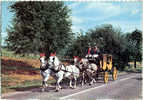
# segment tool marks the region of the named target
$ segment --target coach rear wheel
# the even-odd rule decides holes
[[[107,83],[108,81],[108,71],[105,71],[104,74],[104,83]]]
[[[116,67],[113,67],[113,71],[112,76],[113,80],[117,80],[117,71]]]

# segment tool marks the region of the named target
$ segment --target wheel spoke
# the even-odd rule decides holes
[[[107,83],[108,81],[108,74],[107,70],[104,74],[104,82]]]
[[[115,66],[113,69],[113,75],[112,73],[113,80],[116,80],[117,78],[117,70]]]

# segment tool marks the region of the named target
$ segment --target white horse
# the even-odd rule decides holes
[[[80,71],[81,77],[81,85],[83,86],[85,82],[86,84],[85,80],[86,82],[85,77],[85,71],[83,67],[83,65],[82,67],[80,63],[83,59],[78,58],[80,57],[74,56],[73,61],[74,61],[74,65],[78,67]]]
[[[96,82],[95,78],[97,73],[97,68],[98,68],[96,64],[92,63],[90,63],[89,65],[88,63],[88,68],[86,70],[87,75],[89,76],[91,81],[90,82],[89,84],[91,85]]]
[[[90,84],[92,84],[96,82],[94,76],[95,78],[95,76],[97,72],[97,67],[98,69],[97,65],[93,63],[89,63],[88,59],[84,58],[81,59],[77,57],[74,57],[74,64],[79,67],[82,73],[82,78],[81,83],[82,81],[82,86],[88,81],[86,80],[90,80]]]
[[[42,56],[40,59],[41,63],[42,61],[42,66],[45,66],[43,65],[48,64],[49,68],[44,71],[41,71],[41,73],[43,77],[43,82],[44,88],[47,87],[46,81],[48,80],[51,75],[55,77],[56,81],[56,91],[59,91],[61,89],[60,82],[64,79],[62,78],[66,78],[70,79],[70,83],[69,84],[70,88],[76,88],[77,78],[78,78],[80,73],[78,68],[74,65],[70,65],[66,66],[62,65],[57,56],[55,55],[53,55],[49,57],[49,60],[47,64],[47,62]],[[74,78],[74,86],[72,86],[72,81]]]

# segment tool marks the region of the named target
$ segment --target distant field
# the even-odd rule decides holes
[[[11,51],[6,50],[8,49],[2,48],[2,56],[9,57],[18,58],[22,58],[20,59],[24,58],[33,59],[38,59],[39,57],[39,55],[29,54],[28,54],[25,56],[19,54],[15,54],[13,53],[15,52]]]

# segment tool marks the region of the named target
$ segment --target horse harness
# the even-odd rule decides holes
[[[57,66],[59,66],[58,69],[59,70],[56,70],[52,68],[50,68],[53,72],[58,73],[60,71],[68,72],[73,74],[74,73],[76,72],[72,72],[65,70],[67,69],[63,70],[65,69],[62,69],[62,65],[66,68],[64,64],[61,63]],[[55,61],[55,58],[54,59]],[[53,64],[54,66],[54,63]]]
[[[49,64],[44,65],[46,66],[42,66],[41,64],[40,69],[40,70],[44,71],[48,69],[49,68]]]
[[[47,62],[46,66],[42,67],[44,66],[40,66],[40,70],[44,71],[48,69],[52,70],[54,73],[58,73],[60,71],[69,72],[69,71],[62,69],[62,66],[66,67],[64,66],[66,65],[59,63],[61,64],[57,66],[59,66],[58,69],[58,70],[53,69],[55,68],[48,67],[50,66]],[[72,73],[72,72],[71,71],[71,73]]]
[[[40,70],[44,71],[48,69],[52,70],[54,73],[59,73],[57,72],[62,71],[71,73],[75,73],[76,72],[71,72],[66,70],[66,68],[65,70],[63,69],[62,68],[63,65],[65,67],[65,65],[61,63],[57,66],[59,66],[58,69],[59,70],[56,70],[53,68],[48,67],[51,65],[47,63],[44,67],[42,66],[40,66]],[[52,61],[53,65],[54,67],[54,63]]]

